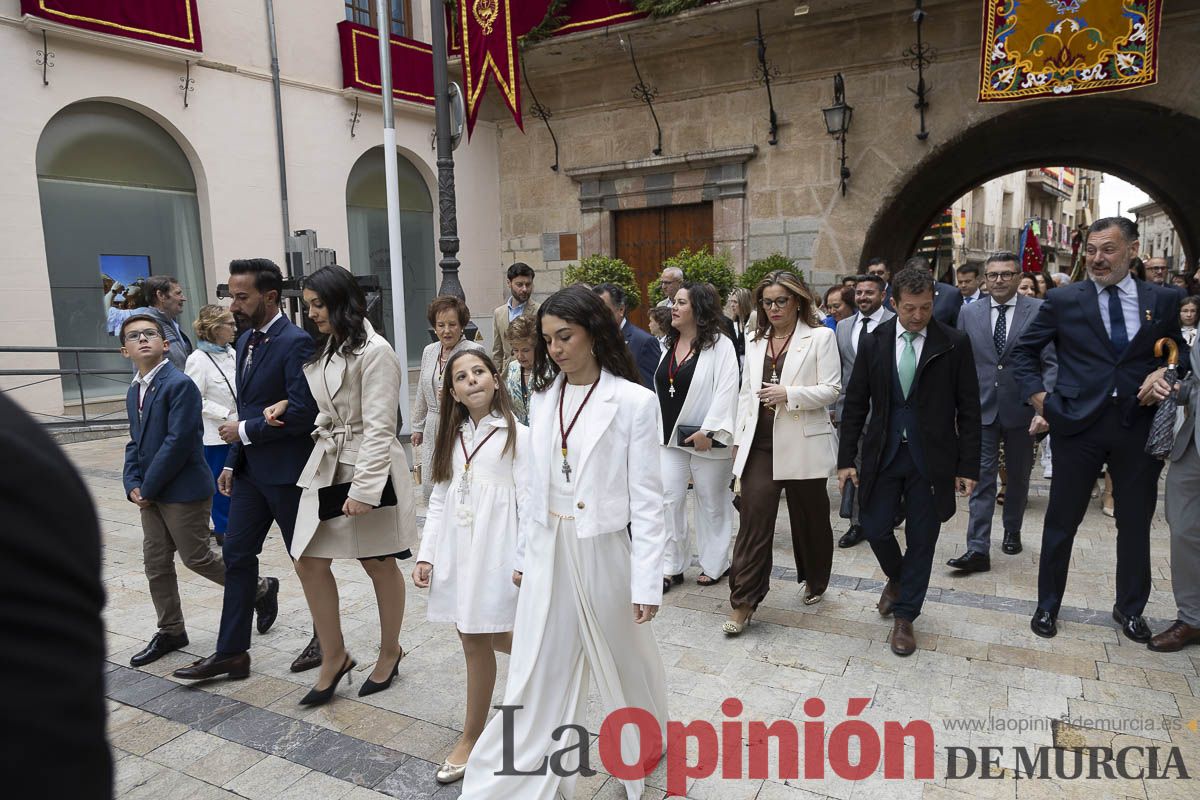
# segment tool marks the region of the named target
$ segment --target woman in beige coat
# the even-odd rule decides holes
[[[794,555],[799,580],[806,584],[804,604],[820,602],[830,580],[833,546],[827,480],[836,470],[837,439],[826,407],[836,400],[840,391],[840,358],[835,335],[817,316],[815,298],[799,278],[789,271],[776,271],[767,275],[754,290],[754,301],[759,313],[755,337],[748,344],[734,436],[734,473],[741,481],[740,520],[730,571],[730,617],[722,626],[727,635],[739,635],[769,590],[774,532],[781,493],[786,491]]]
[[[400,364],[393,349],[365,318],[365,299],[352,275],[337,265],[321,268],[303,281],[303,296],[309,318],[325,338],[304,371],[318,410],[313,438],[316,444],[298,482],[302,493],[291,550],[322,647],[323,661],[317,683],[300,704],[318,705],[329,701],[340,679],[357,665],[346,649],[340,625],[338,591],[330,566],[333,558],[357,558],[374,584],[382,633],[379,658],[358,696],[368,695],[389,687],[404,653],[398,641],[405,605],[404,581],[396,559],[408,558],[417,536],[409,465],[396,435],[400,400]],[[265,412],[269,423],[281,415],[281,403]]]

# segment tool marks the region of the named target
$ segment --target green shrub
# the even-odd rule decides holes
[[[622,259],[597,254],[583,258],[578,265],[567,267],[564,273],[564,286],[582,283],[593,286],[603,283],[611,283],[621,287],[627,294],[627,308],[631,310],[640,306],[642,301],[641,293],[632,270]]]
[[[785,270],[793,272],[803,279],[803,274],[796,269],[794,261],[779,253],[773,253],[765,258],[757,260],[751,263],[739,278],[739,285],[744,288],[753,291],[758,284],[768,273],[778,270]]]
[[[731,267],[728,252],[718,255],[710,254],[706,247],[694,252],[685,248],[677,254],[666,259],[663,263],[663,269],[674,267],[683,271],[685,281],[694,282],[707,282],[717,288],[722,306],[729,293],[736,285],[736,275]],[[655,280],[649,287],[651,303],[656,304],[665,298],[659,280]]]

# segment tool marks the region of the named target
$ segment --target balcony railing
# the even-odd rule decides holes
[[[970,249],[991,252],[996,249],[996,231],[995,226],[976,222],[972,222],[967,229],[966,246]]]

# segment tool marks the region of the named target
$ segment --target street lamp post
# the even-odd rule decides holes
[[[845,197],[851,172],[847,165],[846,150],[846,140],[852,117],[853,107],[848,105],[845,101],[844,79],[841,73],[837,73],[834,78],[834,102],[832,106],[823,109],[824,120],[828,133],[838,141],[841,147],[840,160],[840,191]]]
[[[439,264],[442,274],[442,280],[439,295],[454,295],[465,301],[465,294],[458,275],[460,264],[457,255],[459,248],[457,225],[452,133],[451,128],[449,83],[447,73],[448,63],[445,18],[445,5],[443,0],[430,0],[430,5],[436,129],[436,161],[438,177],[438,202],[440,222],[439,248],[442,254]]]

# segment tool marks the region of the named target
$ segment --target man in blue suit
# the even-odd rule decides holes
[[[220,585],[225,585],[225,568],[220,556],[210,549],[208,523],[213,492],[211,477],[205,467],[202,442],[201,397],[196,385],[169,360],[170,341],[161,320],[148,314],[136,314],[126,319],[119,329],[123,355],[135,365],[136,375],[126,397],[131,436],[125,451],[123,482],[127,498],[139,507],[143,532],[143,561],[157,618],[157,632],[146,647],[130,659],[131,666],[142,667],[188,644],[174,561],[177,550],[186,568]]]
[[[1144,453],[1157,399],[1149,391],[1164,374],[1153,353],[1154,343],[1165,336],[1177,341],[1184,371],[1189,361],[1180,330],[1178,292],[1135,279],[1129,269],[1138,249],[1137,225],[1124,217],[1098,219],[1089,229],[1085,254],[1089,280],[1052,289],[1012,353],[1019,393],[1047,420],[1054,436],[1052,485],[1044,524],[1038,583],[1038,605],[1030,625],[1035,634],[1047,638],[1057,635],[1056,619],[1065,593],[1073,540],[1088,505],[1096,475],[1106,463],[1113,480],[1117,534],[1116,596],[1112,615],[1130,640],[1147,643],[1152,635],[1142,614],[1151,589],[1149,530],[1157,499],[1157,483],[1163,462]],[[1047,393],[1039,360],[1043,348],[1054,343],[1058,362],[1057,384]]]
[[[237,679],[249,675],[249,649],[259,554],[272,523],[277,523],[289,551],[301,492],[295,483],[311,451],[316,408],[302,369],[315,350],[312,338],[281,313],[282,275],[279,267],[265,258],[231,261],[229,290],[233,300],[230,310],[246,328],[237,341],[237,419],[220,426],[220,436],[232,445],[225,469],[218,480],[218,489],[231,497],[228,528],[223,549],[226,572],[226,587],[216,653],[174,673],[180,679],[200,679],[227,675]],[[266,425],[263,409],[283,399],[290,401],[280,427]],[[316,667],[320,661],[319,650],[312,641],[292,669]],[[275,615],[265,620],[260,608],[258,631],[265,632]],[[278,589],[277,582],[271,586],[272,605]]]
[[[654,391],[654,377],[662,352],[660,344],[654,336],[626,320],[626,294],[622,288],[612,283],[603,283],[594,287],[593,291],[606,303],[612,313],[633,356],[642,379],[642,385]]]

